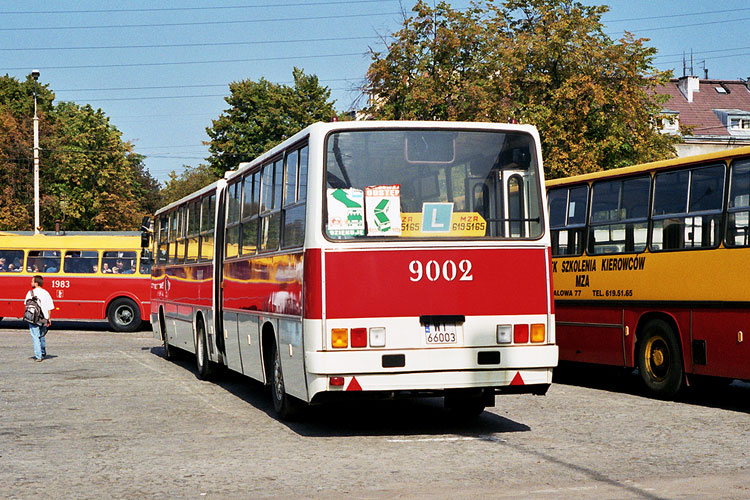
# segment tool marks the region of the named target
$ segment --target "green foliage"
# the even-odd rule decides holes
[[[165,206],[186,196],[210,184],[218,179],[213,170],[208,165],[200,165],[197,167],[184,166],[185,170],[179,175],[174,171],[170,172],[169,179],[160,193],[162,206]]]
[[[333,103],[328,101],[330,97],[330,89],[320,86],[317,76],[305,74],[303,70],[293,68],[294,87],[273,83],[262,78],[256,82],[249,80],[230,83],[230,96],[225,99],[230,106],[206,130],[211,140],[209,144],[210,157],[208,163],[217,175],[236,168],[241,162],[249,161],[291,136],[303,128],[318,121],[330,121],[336,114]]]
[[[645,46],[646,39],[635,39],[629,34],[615,42],[602,31],[601,16],[608,8],[601,6],[590,7],[570,0],[509,0],[498,6],[491,0],[476,1],[468,10],[456,11],[443,1],[433,7],[420,0],[384,54],[373,51],[365,89],[372,95],[372,103],[368,111],[374,118],[485,121],[515,121],[534,124],[540,132],[547,177],[572,175],[674,156],[674,144],[679,138],[660,134],[653,125],[659,117],[663,98],[654,94],[653,89],[670,78],[670,73],[657,71],[653,66],[654,49]]]
[[[143,216],[154,212],[158,204],[158,184],[143,167],[143,156],[133,153],[131,144],[122,141],[120,131],[112,125],[102,111],[68,102],[53,105],[54,95],[43,83],[36,86],[40,125],[40,222],[43,229],[52,229],[56,220],[60,220],[66,230],[136,230]],[[33,124],[34,82],[29,76],[23,83],[7,75],[0,78],[0,180],[4,186],[0,204],[0,230],[31,230],[33,225]]]

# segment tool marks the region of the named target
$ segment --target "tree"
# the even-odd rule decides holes
[[[384,55],[373,50],[365,88],[373,96],[369,112],[374,118],[491,121],[515,121],[534,124],[540,131],[545,167],[548,177],[566,176],[674,156],[674,144],[679,138],[660,134],[654,125],[659,117],[663,99],[652,90],[669,79],[671,73],[658,71],[652,66],[655,49],[644,46],[646,39],[635,39],[629,34],[615,42],[603,32],[600,16],[608,10],[602,6],[588,7],[571,0],[509,0],[497,6],[491,0],[480,0],[464,11],[455,11],[444,1],[432,7],[419,0]]]
[[[207,165],[200,165],[197,167],[184,166],[185,170],[179,175],[174,171],[169,173],[169,179],[160,193],[162,205],[167,205],[184,197],[210,184],[218,179],[213,170]]]
[[[158,184],[143,166],[143,156],[134,153],[131,143],[121,141],[121,133],[102,111],[68,102],[53,104],[54,95],[45,84],[36,84],[30,76],[23,83],[7,75],[0,78],[0,180],[2,184],[0,203],[0,230],[27,230],[33,227],[33,133],[33,95],[36,87],[40,128],[40,221],[44,229],[51,229],[56,220],[61,220],[66,230],[134,230],[138,228],[142,216],[152,213],[158,206]]]
[[[208,161],[217,176],[237,167],[241,161],[249,161],[291,136],[303,128],[318,121],[330,121],[336,114],[333,103],[328,101],[330,97],[330,89],[320,86],[317,76],[305,74],[303,70],[293,68],[294,87],[273,83],[262,78],[256,82],[248,79],[229,84],[231,95],[225,99],[230,106],[206,130],[211,140],[208,144],[211,155]]]

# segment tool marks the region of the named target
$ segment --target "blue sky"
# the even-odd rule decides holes
[[[81,0],[73,2],[30,0],[6,0],[0,4],[0,72],[22,79],[34,69],[41,70],[40,81],[49,84],[58,99],[101,108],[137,151],[147,156],[146,166],[155,178],[164,182],[170,171],[200,164],[207,154],[205,129],[225,108],[229,82],[250,78],[289,83],[294,65],[316,75],[330,88],[338,110],[354,108],[360,95],[357,90],[369,65],[368,47],[383,48],[381,37],[401,27],[401,4],[409,10],[414,0],[292,0],[237,0],[156,2],[143,0]],[[703,67],[709,68],[709,78],[734,79],[750,77],[750,4],[745,0],[704,1],[690,0],[610,0],[610,12],[603,17],[609,35],[618,39],[625,30],[652,40],[648,44],[658,49],[657,68],[674,70],[681,77],[683,53],[689,58],[692,49],[694,73],[703,77]],[[469,0],[450,1],[455,8],[467,7]],[[583,0],[588,5],[605,3]]]

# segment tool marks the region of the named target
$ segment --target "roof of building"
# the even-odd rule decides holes
[[[680,125],[693,126],[692,134],[698,136],[712,135],[725,136],[729,135],[726,126],[713,110],[735,111],[743,115],[750,111],[750,83],[739,81],[708,79],[696,79],[698,84],[698,90],[692,92],[692,102],[682,93],[679,87],[680,79],[671,79],[665,86],[656,88],[657,94],[665,94],[669,96],[669,100],[663,104],[664,109],[673,112],[679,112],[679,119]]]

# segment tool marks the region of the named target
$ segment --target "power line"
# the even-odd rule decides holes
[[[746,17],[744,18],[737,18],[725,20],[715,21],[705,21],[698,23],[685,24],[681,25],[667,26],[652,28],[637,29],[638,33],[642,32],[657,31],[690,27],[694,27],[718,24],[723,24],[732,22],[745,21],[750,20],[750,17]],[[630,30],[616,32],[614,33],[620,34]]]
[[[220,84],[186,85],[145,86],[133,87],[119,87],[97,88],[56,89],[55,92],[70,92],[93,91],[147,90],[172,89],[203,88],[228,87],[229,83],[222,83]],[[348,81],[361,80],[361,77],[355,77],[352,78],[319,79],[320,82],[329,82]],[[292,84],[292,81],[277,82],[283,84]]]
[[[198,7],[151,8],[129,9],[63,10],[51,11],[0,11],[0,14],[19,14],[28,15],[51,14],[77,14],[100,13],[121,13],[144,12],[167,12],[190,11],[221,10],[227,10],[265,8],[308,7],[327,5],[354,4],[383,2],[385,0],[346,0],[344,1],[330,1],[299,3],[256,5],[224,6]]]
[[[347,14],[336,15],[312,16],[288,18],[253,19],[247,20],[211,21],[171,23],[126,24],[114,25],[67,26],[47,27],[0,28],[0,31],[36,31],[59,30],[94,29],[134,28],[155,27],[197,26],[218,25],[259,23],[294,21],[310,21],[336,19],[364,17],[381,16],[400,15],[400,12],[389,12],[385,13]]]
[[[271,40],[255,41],[229,42],[195,43],[168,44],[120,45],[103,46],[49,47],[10,48],[2,47],[0,51],[53,51],[76,50],[101,50],[124,49],[163,48],[207,47],[267,44],[298,43],[306,43],[328,41],[341,41],[364,40],[380,39],[380,37],[374,36],[360,36],[358,37],[336,37],[326,38]]]
[[[303,59],[337,57],[343,57],[360,56],[364,54],[365,53],[322,54],[259,58],[217,60],[195,61],[177,61],[150,63],[131,63],[109,64],[74,65],[70,66],[53,66],[39,67],[38,69],[48,70],[57,69],[79,69],[102,68],[137,67],[202,64],[231,63],[283,60]],[[4,71],[27,71],[28,67],[16,67],[14,68],[5,68]]]
[[[697,16],[730,12],[734,13],[739,11],[750,10],[750,8],[739,8],[733,9],[711,11],[697,12],[677,14],[673,14],[656,16],[651,16],[634,18],[610,20],[603,20],[604,24],[619,22],[623,22],[647,20],[669,18]]]

